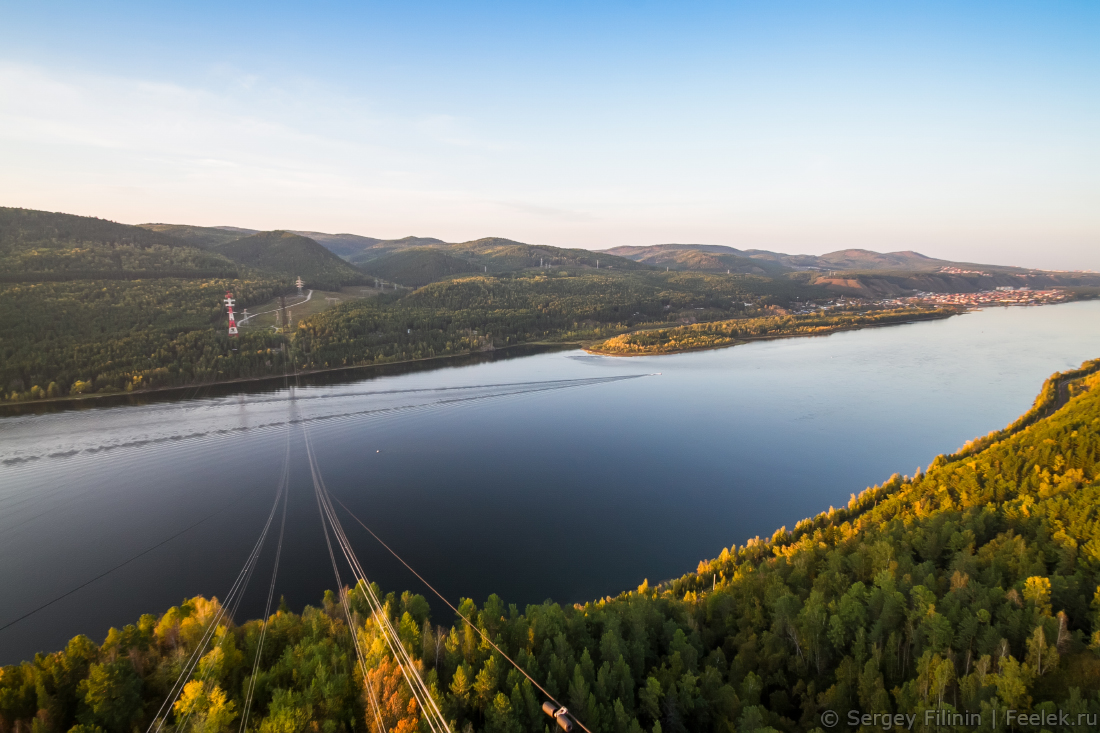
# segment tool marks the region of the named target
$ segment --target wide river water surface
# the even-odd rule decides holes
[[[681,575],[723,549],[848,501],[849,496],[898,472],[907,474],[974,437],[1005,426],[1030,406],[1046,376],[1100,356],[1100,300],[1032,308],[989,309],[945,320],[766,342],[682,355],[622,359],[565,351],[399,375],[350,378],[343,383],[45,414],[0,418],[0,628],[29,613],[0,632],[0,665],[59,648],[79,632],[101,641],[106,631],[199,594],[225,597],[271,509],[289,441],[289,509],[277,591],[297,611],[335,585],[306,458],[302,432],[308,429],[328,489],[452,600],[498,593],[506,603],[579,602]],[[388,590],[425,592],[418,582],[345,514],[342,522],[368,575]],[[269,540],[238,615],[241,620],[262,614],[277,532]]]

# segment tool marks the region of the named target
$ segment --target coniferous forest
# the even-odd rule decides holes
[[[766,315],[792,304],[826,296],[803,272],[781,277],[662,271],[621,258],[611,258],[620,269],[596,269],[596,257],[493,239],[457,246],[457,252],[493,264],[493,272],[457,274],[416,289],[374,292],[372,297],[354,298],[281,329],[243,325],[239,338],[229,339],[223,297],[232,291],[238,311],[268,307],[276,296],[297,294],[293,281],[301,274],[310,289],[372,284],[372,278],[309,238],[287,232],[254,233],[234,239],[222,229],[219,237],[174,236],[179,227],[135,227],[87,217],[0,207],[0,403],[197,385],[285,374],[290,369],[309,370],[377,364],[470,353],[537,341],[572,341],[605,338],[642,325]],[[562,262],[552,269],[538,267],[540,255],[554,255]]]
[[[432,618],[425,598],[408,592],[383,596],[386,612],[455,731],[543,731],[553,724],[540,709],[543,696],[471,627],[479,628],[593,732],[822,730],[823,713],[836,712],[839,730],[855,730],[849,711],[913,715],[913,730],[992,730],[993,712],[1038,715],[1058,710],[1068,716],[1068,730],[1094,730],[1100,702],[1100,359],[1049,379],[1031,411],[1007,428],[974,441],[952,456],[940,456],[914,477],[895,476],[794,527],[726,549],[681,578],[568,608],[550,602],[521,609],[492,595],[481,607],[464,599],[455,618]],[[176,704],[168,727],[210,733],[238,730],[245,690],[255,689],[248,729],[271,733],[421,730],[421,716],[365,602],[365,587],[347,589],[348,612],[335,592],[297,615],[284,607],[267,619],[224,624]],[[0,729],[5,733],[144,731],[218,609],[218,600],[198,598],[111,632],[101,644],[80,635],[66,647],[0,671]],[[351,634],[357,635],[369,657],[369,686],[355,663]],[[927,714],[964,714],[966,725],[942,725]],[[376,720],[363,690],[373,689],[381,721]],[[267,636],[255,675],[252,671],[260,634]]]
[[[731,345],[746,338],[820,334],[840,329],[945,316],[954,311],[841,298],[816,282],[813,272],[771,268],[770,274],[665,270],[625,258],[493,239],[444,246],[447,252],[413,246],[367,262],[359,269],[308,237],[282,231],[243,234],[224,229],[159,225],[129,226],[95,218],[0,207],[0,404],[197,385],[307,371],[364,366],[466,354],[537,342],[595,344],[595,351],[616,354],[647,354]],[[301,275],[311,290],[358,286],[358,295],[280,328],[243,323],[239,338],[228,338],[224,296],[232,291],[238,310],[275,309],[275,297],[298,295],[293,283]],[[406,272],[419,286],[401,289],[373,288],[372,261],[384,272]],[[1078,287],[1080,298],[1093,294]]]

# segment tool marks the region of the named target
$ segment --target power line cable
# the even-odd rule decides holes
[[[361,577],[365,581],[364,575],[347,542],[335,520],[334,511],[330,503],[326,501],[316,464],[312,452],[312,447],[307,434],[307,453],[310,457],[310,461],[316,495],[330,553],[339,584],[339,576],[328,533],[330,527],[357,580],[357,588]],[[403,657],[404,650],[398,638],[396,647],[390,633],[393,629],[388,627],[384,609],[379,614],[377,601],[368,583],[364,583],[367,591],[368,603],[384,640],[401,668],[412,693],[423,710],[430,728],[435,731],[437,727],[432,717],[433,712],[424,702],[420,688],[410,677],[406,668],[407,661]],[[341,591],[343,601],[347,607],[346,595]],[[376,720],[381,720],[375,706]],[[365,660],[361,659],[366,676]],[[373,699],[373,686],[371,686],[372,694]]]
[[[270,618],[271,609],[281,555],[285,530],[287,507],[289,496],[289,426],[287,432],[287,459],[284,465],[284,472],[283,483],[287,490],[283,498],[283,509],[279,535],[271,581],[267,598],[261,631],[259,639],[251,677],[243,705],[242,723],[239,729],[241,733],[245,733],[255,689],[257,675]]]
[[[186,682],[200,661],[208,645],[222,618],[227,617],[226,608],[231,608],[227,616],[231,620],[237,609],[245,587],[250,579],[272,521],[279,504],[280,498],[284,498],[283,528],[285,528],[286,497],[289,492],[289,464],[290,452],[289,435],[290,427],[288,423],[287,430],[287,443],[282,476],[273,506],[259,538],[244,566],[194,651],[183,668],[172,689],[147,729],[147,733],[151,733],[155,724],[157,733],[162,729],[173,706],[184,688]],[[183,721],[175,727],[182,728],[193,712],[189,710]],[[279,548],[277,555],[281,554],[283,530],[281,528]],[[228,630],[228,623],[222,633],[223,640]],[[204,682],[207,675],[203,673],[200,678]],[[284,380],[286,373],[286,366],[284,361]],[[268,609],[270,606],[270,589],[269,591]],[[273,574],[272,586],[275,579]]]
[[[75,593],[93,583],[131,563],[182,535],[225,510],[235,502],[233,502],[206,516],[162,541],[150,547],[55,598],[12,620],[0,627],[0,632]]]
[[[348,514],[399,561],[460,618],[480,635],[483,640],[490,645],[505,659],[510,663],[550,700],[558,706],[565,707],[541,685],[521,666],[507,654],[474,623],[468,618],[459,612],[457,608],[364,523],[337,497],[332,497]],[[588,728],[571,713],[568,715],[587,733],[591,733]]]
[[[283,507],[279,538],[277,546],[272,577],[267,598],[260,635],[257,645],[257,649],[251,676],[243,703],[242,721],[239,729],[240,733],[245,733],[253,699],[260,661],[270,619],[273,598],[280,561],[284,537],[289,490],[290,426],[288,422],[286,432],[286,449],[282,482],[286,490],[283,501]],[[287,384],[287,375],[286,360],[284,354],[284,384]]]
[[[348,624],[352,641],[368,693],[368,698],[374,717],[376,727],[380,733],[385,733],[384,727],[372,681],[371,681],[364,654],[361,648],[347,596],[344,591],[337,562],[333,551],[325,514],[315,479],[314,484],[317,503],[322,522],[322,526],[328,551],[333,568],[342,604]],[[310,467],[312,473],[313,467],[311,458]]]
[[[353,645],[367,691],[368,701],[374,714],[375,725],[379,733],[386,733],[378,706],[378,702],[366,663],[365,656],[361,648],[347,596],[343,589],[338,566],[331,544],[324,514],[321,508],[320,495],[316,492],[316,480],[314,486],[325,539],[335,576],[342,606],[344,611]],[[284,382],[289,393],[291,409],[297,404],[296,392],[300,385],[297,366],[291,355],[288,344],[284,356]],[[294,387],[290,386],[286,374],[287,363],[293,369],[294,379]],[[308,427],[303,424],[303,434],[306,439],[307,457],[310,457],[308,438]],[[310,459],[311,476],[313,471],[312,459]]]
[[[168,695],[147,729],[147,733],[159,732],[163,727],[174,704],[183,690],[185,684],[200,661],[223,618],[227,617],[227,607],[231,606],[235,609],[252,573],[278,506],[284,492],[281,485],[264,527],[251,552],[224,600],[217,610],[199,642],[186,663]]]
[[[451,731],[447,721],[427,686],[418,672],[414,663],[389,619],[385,608],[378,598],[366,577],[343,530],[328,497],[328,491],[323,482],[309,436],[307,431],[306,436],[307,454],[310,460],[314,486],[328,542],[328,528],[330,527],[358,581],[363,587],[363,591],[382,636],[398,664],[414,697],[420,706],[427,723],[432,730]]]

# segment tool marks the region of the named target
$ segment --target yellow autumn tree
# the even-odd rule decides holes
[[[227,698],[226,694],[218,685],[198,680],[191,680],[184,688],[183,692],[173,707],[179,727],[195,733],[226,733],[229,729],[230,725],[237,717],[236,704]]]

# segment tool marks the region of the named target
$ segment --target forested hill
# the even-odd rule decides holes
[[[780,274],[795,268],[765,259],[753,259],[745,253],[733,248],[709,245],[673,245],[636,246],[626,246],[609,249],[604,252],[655,266],[678,270],[721,272],[726,271],[751,274]]]
[[[390,253],[367,262],[362,268],[368,275],[375,276],[387,281],[395,282],[414,287],[419,287],[459,274],[476,272],[482,268],[466,260],[461,259],[438,249],[430,248],[413,248]]]
[[[603,337],[643,324],[674,318],[710,318],[774,310],[774,306],[817,291],[796,280],[686,273],[597,271],[589,269],[563,271],[555,269],[508,275],[473,275],[437,282],[400,297],[375,298],[345,303],[300,323],[295,334],[295,350],[301,370],[393,362],[485,350],[544,339],[569,340]]]
[[[564,248],[527,244],[497,237],[488,237],[463,243],[448,245],[447,250],[454,255],[487,267],[490,273],[511,271],[541,266],[573,268],[580,267],[612,269],[623,271],[648,270],[650,266],[626,258],[575,248]]]
[[[377,239],[347,234],[327,234],[312,232],[295,232],[314,239],[330,250],[354,264],[361,265],[373,259],[389,254],[415,248],[444,246],[447,244],[440,239],[412,236],[389,240]]]
[[[176,246],[186,244],[178,239],[158,231],[153,231],[97,218],[17,208],[0,207],[0,243],[7,247],[44,242],[93,242],[105,244],[120,244]]]
[[[178,225],[149,223],[137,225],[146,230],[163,233],[194,246],[202,248],[212,248],[258,232],[254,230],[224,227],[206,227],[186,225]]]
[[[575,248],[571,249],[528,244],[498,237],[491,237],[455,244],[446,244],[436,240],[409,237],[402,240],[379,241],[371,247],[348,257],[349,261],[372,273],[392,270],[407,279],[393,278],[404,285],[423,285],[461,272],[478,272],[497,274],[539,268],[584,268],[626,271],[651,270],[650,266],[627,258]],[[435,272],[440,274],[425,282],[424,275]]]
[[[742,250],[727,246],[688,244],[659,244],[646,246],[621,246],[604,251],[642,262],[669,265],[674,269],[718,269],[722,260],[737,265],[747,261],[766,268],[806,270],[867,272],[875,271],[918,272],[934,272],[952,266],[968,269],[982,269],[1004,273],[1027,273],[1027,269],[957,262],[934,258],[912,251],[903,251],[882,253],[864,249],[845,249],[821,255],[795,255],[756,249]],[[704,268],[693,266],[697,262],[706,263]]]
[[[258,232],[217,246],[215,251],[238,263],[292,280],[300,275],[310,287],[325,289],[336,289],[340,286],[365,282],[365,277],[361,272],[313,240],[287,231]]]
[[[271,333],[248,333],[232,344],[225,336],[226,317],[222,301],[227,291],[234,293],[240,308],[258,305],[291,288],[291,278],[265,274],[163,232],[93,218],[2,207],[0,211],[0,393],[6,401],[33,400],[70,395],[119,392],[260,375],[272,369],[273,350],[285,342]]]
[[[293,279],[300,275],[312,290],[369,282],[368,277],[312,240],[290,232],[265,232],[239,237],[240,231],[170,225],[131,226],[90,218],[13,209],[0,210],[0,378],[0,401],[7,404],[98,393],[128,392],[281,374],[288,354],[301,369],[325,369],[461,354],[543,339],[603,338],[639,325],[766,314],[794,302],[827,295],[827,291],[807,285],[805,276],[767,277],[663,272],[626,260],[588,252],[531,246],[500,239],[408,249],[377,262],[374,277],[414,283],[444,279],[412,292],[391,292],[366,302],[349,293],[350,301],[302,320],[293,330],[275,333],[252,323],[243,324],[239,340],[227,338],[223,294],[233,291],[239,309],[255,308],[293,289]]]
[[[164,233],[89,217],[12,208],[0,208],[0,282],[32,282],[92,279],[132,279],[166,277],[235,277],[238,269],[235,263],[221,255],[205,251]]]
[[[207,227],[165,224],[141,224],[138,228],[167,235],[177,241],[222,255],[237,264],[273,275],[288,283],[301,275],[310,288],[337,289],[344,285],[365,282],[362,272],[313,239],[298,232],[280,231],[260,231],[230,227]],[[379,241],[366,238],[353,238],[373,242]],[[334,235],[317,235],[332,238]]]
[[[1100,702],[1100,360],[1047,382],[1034,408],[1010,428],[976,441],[953,456],[940,456],[912,479],[896,475],[838,508],[727,550],[677,580],[566,608],[549,602],[521,610],[492,595],[480,608],[467,599],[458,609],[595,733],[856,730],[851,713],[913,715],[898,728],[921,731],[992,730],[994,709],[1003,730],[1008,708],[1019,714],[1063,713],[1072,724],[1048,730],[1095,730]],[[217,604],[198,598],[109,634],[101,646],[78,636],[65,649],[0,672],[0,727],[5,731],[120,732],[145,729],[213,615]],[[293,733],[377,730],[355,661],[348,621],[335,594],[327,594],[320,608],[306,608],[300,616],[284,608],[268,620],[249,728],[264,733]],[[455,731],[550,731],[540,693],[459,618],[443,628],[432,623],[423,597],[389,594],[385,608]],[[222,733],[237,729],[263,623],[252,621],[224,629],[174,710],[174,730]],[[348,593],[357,634],[370,654],[370,689],[376,690],[384,730],[411,733],[421,726],[418,712],[357,588]],[[980,724],[937,726],[928,713],[980,715]],[[823,724],[835,712],[836,727]]]

